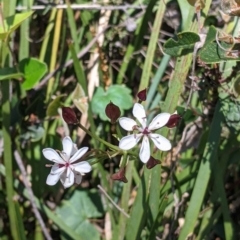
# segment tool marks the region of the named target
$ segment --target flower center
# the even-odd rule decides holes
[[[152,132],[148,130],[148,127],[144,127],[146,128],[142,130],[142,134],[147,135]]]
[[[70,165],[71,164],[67,162],[64,164],[59,164],[57,165],[61,168],[62,167],[68,168]]]

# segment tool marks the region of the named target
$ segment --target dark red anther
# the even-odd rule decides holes
[[[121,181],[125,183],[129,182],[128,181],[126,177],[125,176],[125,168],[126,167],[122,168],[117,172],[115,173],[110,177],[114,180]]]
[[[169,119],[169,120],[166,125],[168,128],[173,128],[177,126],[182,117],[180,115],[176,114],[172,114]]]
[[[73,109],[69,107],[62,107],[62,116],[64,120],[67,124],[78,124],[78,120],[76,115]]]
[[[150,157],[150,158],[146,164],[146,167],[149,169],[151,169],[156,166],[156,165],[162,163],[160,161],[151,156]]]
[[[138,92],[137,96],[141,102],[146,100],[147,96],[147,90],[145,87],[145,89],[139,92]]]
[[[118,106],[117,106],[111,102],[106,106],[105,111],[105,112],[107,116],[111,121],[111,123],[115,123],[120,116],[121,114],[121,112]]]

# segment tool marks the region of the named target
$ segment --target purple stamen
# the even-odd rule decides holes
[[[149,131],[147,127],[142,131],[142,134],[147,135],[152,132],[150,131]]]

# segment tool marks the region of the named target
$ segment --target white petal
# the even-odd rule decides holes
[[[74,175],[73,171],[69,168],[68,167],[68,171],[66,171],[61,175],[60,180],[62,183],[65,189],[66,188],[67,188],[73,185],[74,183]]]
[[[168,113],[161,113],[159,114],[153,119],[149,125],[148,129],[151,130],[159,129],[160,128],[166,125],[169,120],[170,116],[172,115]]]
[[[82,175],[79,173],[74,173],[75,179],[75,183],[79,185],[81,183],[82,179]]]
[[[66,167],[62,166],[60,168],[59,164],[56,163],[52,166],[51,171],[50,173],[53,174],[61,174],[65,171]]]
[[[125,117],[123,117],[119,119],[119,123],[121,127],[127,131],[133,131],[133,127],[138,125],[135,120]]]
[[[67,155],[68,159],[70,158],[72,151],[73,147],[73,143],[70,137],[68,136],[66,137],[64,137],[62,141],[63,148],[63,152]]]
[[[71,158],[69,162],[72,163],[79,159],[88,151],[88,147],[84,147],[80,149],[71,157]]]
[[[146,113],[144,108],[141,104],[137,103],[135,103],[133,109],[133,113],[134,117],[136,117],[138,121],[139,121],[143,128],[147,127],[146,126]]]
[[[50,173],[47,178],[46,183],[47,184],[51,186],[56,184],[58,181],[60,177],[60,174],[52,174]]]
[[[124,150],[128,150],[134,147],[138,143],[142,136],[142,134],[133,134],[122,138],[119,143],[119,148],[123,149]]]
[[[149,135],[151,139],[154,143],[154,144],[158,149],[163,151],[167,151],[171,149],[171,144],[169,140],[162,136],[158,134],[149,134]]]
[[[75,163],[77,164],[72,164],[72,165],[74,168],[74,170],[80,173],[87,173],[91,171],[92,169],[91,165],[86,161],[82,161],[84,162]]]
[[[146,163],[150,158],[150,145],[149,140],[147,136],[144,136],[143,139],[141,147],[139,154],[140,160],[144,163]]]
[[[71,151],[71,156],[72,156],[76,153],[78,149],[76,144],[73,144],[72,153]]]
[[[51,161],[61,164],[65,164],[65,162],[55,150],[51,148],[46,148],[42,150],[42,152],[45,158]]]

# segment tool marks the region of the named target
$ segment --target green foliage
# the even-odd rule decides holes
[[[121,240],[148,239],[180,239],[193,238],[197,240],[219,238],[229,240],[236,239],[239,234],[239,194],[237,189],[240,173],[239,153],[240,109],[239,95],[240,91],[239,76],[240,63],[239,36],[240,21],[238,17],[229,19],[218,13],[222,4],[215,5],[212,0],[172,1],[145,0],[140,6],[138,1],[128,1],[127,5],[117,0],[94,5],[94,9],[74,9],[71,4],[89,4],[87,0],[66,1],[67,9],[60,9],[53,5],[44,5],[45,9],[32,12],[21,10],[22,5],[30,10],[33,5],[39,5],[36,0],[9,1],[3,0],[1,5],[0,32],[0,179],[0,239],[66,239],[70,240],[107,239]],[[168,138],[172,145],[172,151],[163,152],[151,145],[151,154],[160,164],[149,170],[139,159],[140,144],[146,137],[129,150],[120,149],[119,142],[127,134],[118,122],[111,124],[105,113],[105,108],[111,102],[120,108],[121,116],[133,118],[132,105],[138,101],[143,105],[149,122],[159,113],[166,112],[172,114],[176,111],[181,117],[180,125],[169,130],[166,126],[153,132],[130,125],[136,123],[129,120],[129,130],[137,141],[141,130],[147,138],[154,132]],[[87,147],[88,151],[72,164],[66,154],[70,145],[63,147],[62,139],[69,135],[75,144],[71,149]],[[58,109],[67,105],[66,118],[76,114],[77,121],[68,125],[60,116]],[[54,163],[56,155],[52,150],[53,162],[45,158],[42,151],[51,148],[67,163]],[[79,175],[76,166],[84,165],[86,160],[90,164],[83,170],[81,183],[77,182]],[[147,100],[141,102],[137,97],[138,92],[144,89],[147,93]],[[54,186],[45,184],[49,176],[60,180]],[[63,180],[71,181],[74,174],[74,182],[71,187],[64,189],[62,185]],[[118,110],[112,115],[111,105],[107,111],[114,120],[118,117]],[[225,10],[234,14],[234,4]],[[44,229],[39,223],[39,216],[43,217]],[[101,10],[109,5],[111,10]],[[215,25],[209,27],[210,22]]]
[[[65,223],[70,227],[71,227],[74,232],[79,235],[79,239],[83,240],[94,239],[100,239],[100,234],[94,226],[90,223],[89,218],[99,218],[103,216],[103,209],[100,198],[96,190],[92,189],[91,191],[75,190],[74,193],[65,200],[62,201],[62,205],[56,209],[56,213],[60,218],[64,219]],[[64,237],[62,239],[70,239]]]
[[[235,100],[230,97],[225,93],[223,93],[220,95],[221,99],[222,109],[225,119],[227,126],[229,126],[232,130],[237,132],[240,131],[240,104],[239,100]]]
[[[51,102],[49,104],[46,112],[47,116],[52,117],[57,116],[59,114],[58,111],[58,107],[59,109],[62,105],[61,100],[62,99],[64,95],[59,95],[61,96],[58,96]]]
[[[20,25],[24,20],[30,17],[33,13],[32,11],[28,12],[15,14],[11,16],[6,17],[3,22],[4,23],[0,25],[0,39],[3,40],[7,40],[7,39]]]
[[[29,126],[27,129],[27,130],[24,134],[20,135],[20,141],[26,141],[31,140],[29,141],[35,142],[39,141],[44,136],[45,132],[44,128],[40,126],[36,126],[32,125],[34,126]]]
[[[8,67],[0,69],[0,80],[5,80],[13,78],[11,79],[17,79],[17,80],[23,77],[24,75],[23,73],[19,73],[16,68],[13,68]]]
[[[23,89],[26,90],[32,89],[41,79],[47,71],[47,65],[43,62],[39,61],[38,59],[32,58],[27,58],[20,61],[19,65],[19,69],[24,75],[24,81],[22,85]]]
[[[98,87],[93,97],[91,104],[92,110],[95,114],[99,114],[100,118],[105,121],[109,120],[105,113],[105,109],[108,103],[112,102],[113,103],[119,107],[122,113],[126,110],[132,107],[132,99],[131,94],[130,96],[131,91],[130,89],[124,86],[116,85],[111,85],[105,92],[102,87]]]
[[[182,32],[177,34],[177,41],[171,38],[169,40],[168,39],[164,45],[164,49],[163,47],[165,53],[175,57],[185,55],[193,52],[193,50],[195,43],[200,41],[200,37],[196,33],[192,32]]]
[[[199,56],[202,61],[209,64],[210,63],[218,63],[222,61],[239,61],[240,59],[237,55],[237,57],[228,55],[232,50],[236,50],[237,49],[233,48],[233,44],[226,43],[224,42],[220,42],[221,44],[221,48],[216,41],[217,33],[217,29],[213,26],[212,25],[209,29],[204,46],[202,48],[199,52]],[[227,50],[222,50],[225,49]]]

